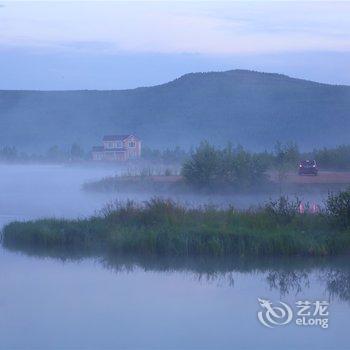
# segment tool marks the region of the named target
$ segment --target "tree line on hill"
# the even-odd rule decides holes
[[[121,133],[131,132],[142,137],[144,143],[155,148],[163,148],[167,145],[181,145],[186,148],[196,145],[203,139],[209,139],[216,144],[233,140],[238,143],[242,143],[251,149],[272,148],[276,139],[296,141],[302,148],[329,146],[347,143],[350,130],[350,120],[348,116],[350,108],[350,87],[324,84],[292,78],[282,75],[240,70],[187,74],[171,82],[155,86],[118,91],[94,91],[90,90],[72,91],[0,91],[1,122],[0,139],[3,145],[10,145],[15,139],[17,148],[39,151],[55,144],[68,145],[78,140],[81,145],[87,148],[97,141],[97,135],[103,135],[108,130],[115,130]]]

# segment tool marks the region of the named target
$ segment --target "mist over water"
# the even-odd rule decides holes
[[[126,169],[110,166],[112,167],[52,165],[14,165],[0,164],[0,226],[15,219],[26,220],[45,217],[72,218],[90,216],[97,212],[108,202],[114,200],[124,201],[130,199],[137,201],[144,201],[154,196],[151,192],[96,193],[82,191],[82,185],[86,182],[123,173]],[[239,209],[262,204],[271,198],[278,196],[267,193],[222,195],[185,193],[177,194],[166,194],[162,193],[161,197],[170,197],[191,206],[210,204],[221,206],[226,206],[230,204]],[[321,204],[326,195],[316,191],[302,194],[304,201],[316,202]],[[288,194],[293,197],[296,193],[292,191]]]
[[[350,340],[348,319],[350,308],[350,273],[346,256],[333,259],[223,259],[182,259],[165,257],[157,259],[122,256],[91,258],[71,255],[61,258],[11,251],[0,248],[0,349],[136,349],[196,349],[200,348],[215,349],[249,348],[272,349],[291,348],[347,349]],[[72,218],[92,215],[107,202],[116,198],[121,200],[132,199],[142,201],[152,197],[151,193],[114,194],[85,192],[80,189],[84,182],[112,175],[123,170],[110,167],[105,168],[49,165],[0,165],[0,225],[15,220],[25,220],[50,216]],[[292,305],[299,300],[326,300],[330,302],[330,328],[298,327],[294,324],[269,330],[258,322],[257,313],[260,309],[257,298],[264,298],[277,302],[281,300]],[[183,194],[173,197],[190,205],[210,203],[220,205],[232,203],[239,209],[262,203],[269,198],[269,194],[219,196]],[[323,195],[308,193],[306,200],[321,200]]]
[[[86,169],[57,165],[6,165],[2,164],[0,167],[0,191],[1,195],[0,210],[0,214],[1,224],[17,219],[21,220],[26,219],[31,219],[50,216],[71,218],[93,214],[94,210],[99,209],[108,199],[108,195],[88,195],[80,190],[80,188],[83,182],[91,179],[97,179],[114,173],[113,169],[94,168]]]

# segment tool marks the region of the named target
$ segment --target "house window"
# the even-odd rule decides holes
[[[116,144],[116,148],[122,148],[122,146],[123,146],[121,141],[117,141]]]
[[[129,147],[131,148],[135,148],[136,146],[136,142],[132,141],[131,140],[128,144]]]

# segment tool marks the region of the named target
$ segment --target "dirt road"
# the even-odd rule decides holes
[[[283,182],[299,184],[325,184],[329,183],[330,184],[350,184],[350,172],[346,172],[324,171],[319,171],[317,176],[310,175],[306,175],[300,176],[296,173],[287,173],[283,179]],[[277,173],[271,173],[270,176],[274,182],[278,182],[278,177]]]
[[[300,176],[295,172],[290,172],[284,175],[282,182],[284,183],[297,184],[350,184],[350,172],[323,171],[320,171],[317,176],[310,175],[306,175]],[[157,183],[174,183],[183,181],[183,177],[178,175],[166,176],[151,176],[147,178]],[[270,172],[267,174],[273,182],[278,183],[279,181],[277,172]],[[129,181],[138,181],[145,178],[139,176],[133,177],[126,176],[121,178],[122,180]]]

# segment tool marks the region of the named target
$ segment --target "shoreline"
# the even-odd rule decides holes
[[[231,206],[225,209],[208,206],[189,208],[170,200],[154,198],[142,205],[133,202],[108,204],[99,215],[84,219],[45,219],[22,222],[17,221],[7,224],[2,230],[2,246],[16,250],[34,249],[40,252],[58,252],[69,249],[84,254],[109,253],[117,255],[127,253],[145,255],[194,257],[199,256],[314,256],[318,257],[343,254],[350,252],[350,228],[336,226],[329,215],[325,213],[298,213],[298,202],[289,202],[281,197],[279,201],[268,203],[263,207],[253,209],[236,211]]]
[[[86,182],[82,186],[82,190],[86,192],[97,193],[115,193],[140,192],[158,194],[181,194],[185,193],[202,194],[217,194],[221,195],[234,194],[267,194],[276,195],[282,192],[292,194],[301,195],[305,193],[312,193],[316,191],[319,193],[327,193],[331,191],[340,191],[346,189],[350,183],[350,172],[324,172],[325,176],[321,177],[307,176],[299,176],[293,173],[289,174],[285,181],[279,182],[272,175],[262,183],[246,187],[227,185],[216,186],[203,188],[196,188],[187,183],[183,177],[179,175],[126,176],[120,175],[109,176],[96,180]]]

